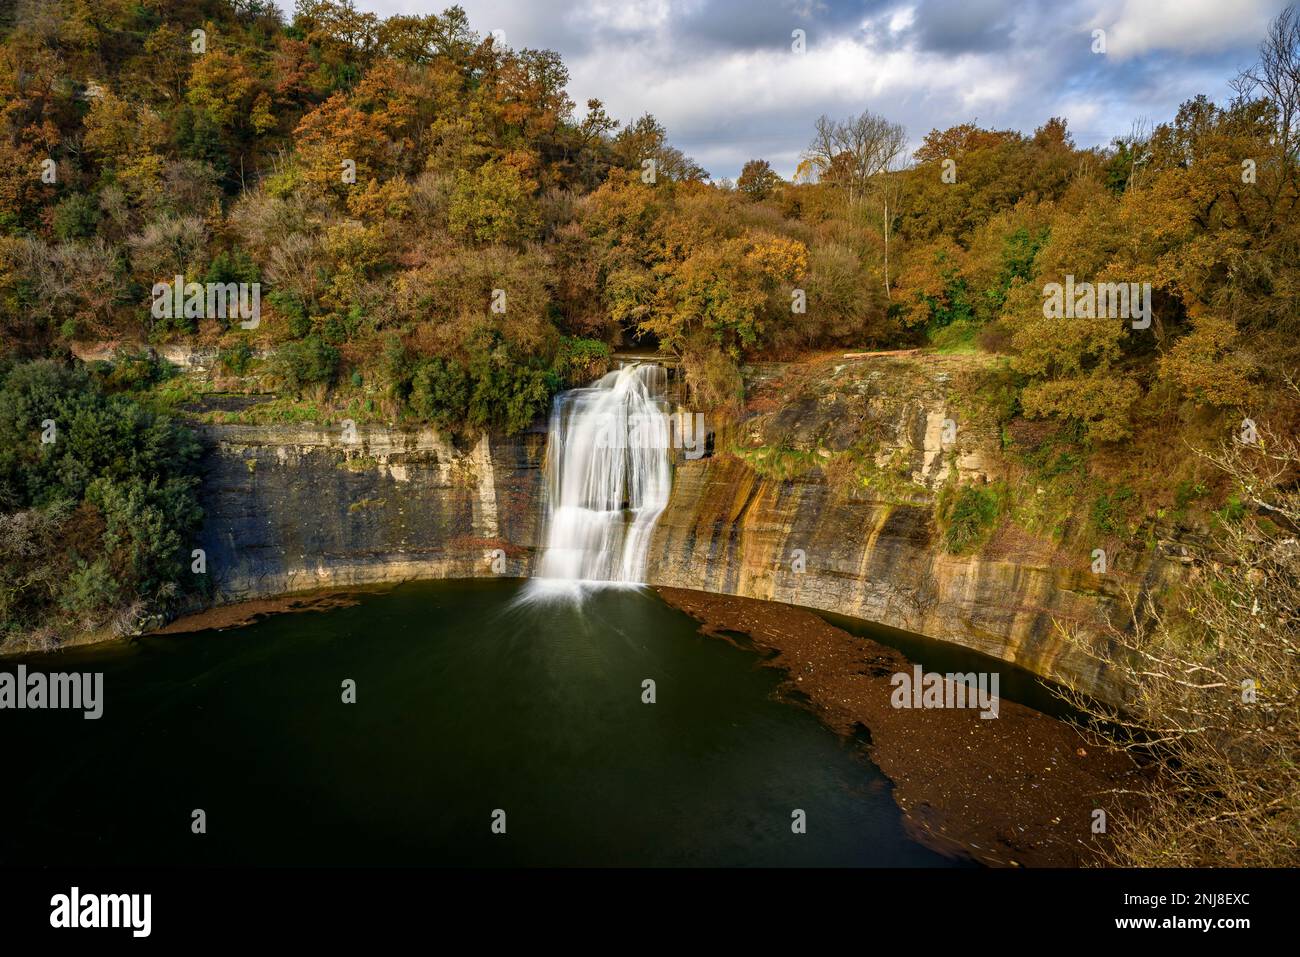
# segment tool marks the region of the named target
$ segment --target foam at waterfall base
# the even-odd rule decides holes
[[[513,604],[539,604],[564,602],[582,604],[588,596],[598,591],[611,590],[640,591],[647,588],[647,584],[616,581],[543,578],[530,578],[514,599]]]

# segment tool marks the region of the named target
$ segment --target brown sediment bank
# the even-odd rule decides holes
[[[893,794],[915,836],[946,853],[962,853],[991,866],[1077,866],[1095,862],[1114,833],[1118,793],[1134,786],[1139,771],[1127,756],[1094,746],[1071,724],[1002,698],[996,719],[983,719],[976,708],[899,709],[891,706],[892,674],[912,671],[912,663],[897,650],[836,628],[809,610],[759,600],[670,588],[658,588],[665,601],[703,622],[701,632],[725,638],[726,631],[747,634],[759,648],[775,653],[765,663],[788,672],[787,690],[801,693],[815,713],[834,730],[845,736],[868,730],[867,755],[894,784]],[[1109,835],[1092,834],[1094,809],[1107,811]]]
[[[316,612],[354,605],[358,602],[358,592],[320,591],[322,592],[293,594],[277,598],[259,599],[217,606],[180,617],[147,634],[164,635],[188,633],[206,630],[234,628],[248,624],[266,615],[296,612]]]

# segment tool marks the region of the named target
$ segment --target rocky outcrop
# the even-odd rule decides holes
[[[1084,634],[1099,634],[1115,597],[1088,573],[1015,561],[948,555],[937,541],[931,507],[839,498],[821,478],[766,480],[735,460],[707,460],[678,466],[671,503],[660,520],[648,566],[648,577],[655,584],[778,601],[852,616],[963,645],[1109,699],[1119,694],[1092,660],[1061,637],[1057,624],[1076,627]]]
[[[1177,567],[1157,554],[1128,558],[1127,568],[1093,575],[1088,549],[1062,556],[1054,542],[1003,522],[979,548],[951,555],[937,519],[936,503],[944,490],[962,486],[993,489],[1010,478],[998,427],[979,398],[996,391],[997,369],[976,356],[908,358],[880,356],[853,361],[825,361],[791,371],[755,372],[750,410],[719,444],[725,453],[709,459],[677,462],[671,500],[657,527],[646,575],[653,584],[784,602],[859,618],[962,645],[1114,702],[1124,691],[1068,631],[1087,641],[1099,641],[1114,618],[1123,591],[1159,587]]]
[[[211,383],[218,371],[221,350],[213,346],[201,346],[179,343],[150,344],[145,342],[124,340],[105,342],[72,342],[70,349],[73,355],[84,362],[111,361],[123,355],[136,355],[153,354],[169,363],[189,378]],[[268,351],[257,349],[249,352],[250,357],[264,359],[272,355]]]
[[[226,602],[318,588],[425,578],[528,575],[539,531],[538,483],[545,436],[534,432],[508,439],[482,437],[463,447],[433,429],[408,430],[360,426],[348,433],[341,427],[206,425],[199,431],[208,448],[202,495],[206,515],[202,539],[216,602]]]

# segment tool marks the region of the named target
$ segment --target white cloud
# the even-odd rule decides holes
[[[673,5],[665,0],[590,0],[585,6],[575,8],[575,21],[597,29],[606,28],[629,32],[652,30],[668,24],[673,12]]]
[[[1089,27],[1106,29],[1108,55],[1125,58],[1155,51],[1169,51],[1181,53],[1212,53],[1255,42],[1262,37],[1268,23],[1286,4],[1285,0],[1107,0],[1089,21]]]
[[[675,138],[698,150],[696,158],[717,175],[733,176],[744,160],[762,154],[787,175],[791,174],[818,114],[856,112],[867,107],[894,117],[900,104],[938,98],[965,112],[998,106],[1012,96],[1017,82],[1011,73],[993,74],[973,58],[940,59],[905,49],[874,51],[846,39],[801,55],[775,51],[753,51],[701,58],[683,70],[662,47],[592,53],[573,62],[571,89],[575,99],[599,95],[613,115],[630,118],[649,108],[668,128]],[[699,150],[694,144],[712,141],[707,150]],[[910,129],[918,137],[929,129]],[[754,153],[761,144],[767,152]]]
[[[896,34],[909,28],[914,23],[915,17],[915,7],[906,7],[895,12],[891,15],[888,24],[890,32]]]
[[[718,177],[734,177],[746,159],[764,157],[785,176],[792,173],[818,114],[844,116],[869,108],[906,125],[914,147],[929,130],[975,120],[986,126],[1032,130],[1052,115],[1064,115],[1081,145],[1100,144],[1128,131],[1134,117],[1165,121],[1183,100],[1202,92],[1221,99],[1234,69],[1246,60],[1284,0],[1009,0],[1000,9],[993,0],[979,0],[996,29],[972,37],[969,47],[954,43],[945,0],[883,0],[856,18],[851,7],[809,31],[806,54],[791,53],[780,13],[795,10],[803,0],[768,0],[729,35],[732,9],[719,0],[461,0],[476,32],[504,29],[510,46],[549,47],[562,53],[571,75],[569,94],[580,107],[589,98],[601,98],[610,114],[626,122],[650,111],[669,129],[670,139]],[[356,0],[381,14],[426,12],[444,5],[438,0]],[[1107,29],[1108,55],[1102,58],[1089,53],[1093,27]],[[937,23],[948,28],[940,37],[952,53],[927,46]],[[804,3],[809,16],[824,14],[832,0]]]

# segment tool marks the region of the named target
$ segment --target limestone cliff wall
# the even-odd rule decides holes
[[[324,587],[429,578],[528,574],[539,532],[538,483],[544,435],[533,433],[506,440],[483,437],[463,448],[438,431],[358,427],[351,441],[339,427],[212,425],[199,427],[207,450],[202,494],[206,517],[201,541],[218,603]]]
[[[1171,542],[1143,554],[1127,553],[1103,575],[1092,574],[1089,548],[1063,545],[1004,520],[983,543],[966,554],[949,554],[935,507],[944,489],[959,485],[990,489],[1015,481],[995,418],[983,404],[983,397],[997,392],[998,368],[979,356],[873,357],[805,366],[800,372],[755,370],[750,410],[716,443],[724,453],[710,459],[677,462],[671,500],[657,527],[646,572],[652,583],[784,602],[856,617],[962,645],[1116,702],[1124,691],[1065,630],[1091,641],[1103,640],[1108,620],[1123,622],[1123,592],[1158,589],[1176,577],[1181,566]]]
[[[671,503],[660,521],[647,567],[651,583],[779,601],[857,617],[966,646],[1059,681],[1067,681],[1107,699],[1119,694],[1091,659],[1062,638],[1055,623],[1077,627],[1085,634],[1099,635],[1116,597],[1090,574],[1031,563],[946,554],[937,540],[930,507],[837,498],[822,480],[766,480],[733,459],[682,464],[676,471]]]
[[[1106,674],[1060,635],[1059,623],[1096,636],[1115,609],[1121,583],[1150,587],[1173,567],[1155,555],[1118,576],[1100,576],[1031,547],[1004,546],[953,556],[942,547],[933,500],[942,483],[997,481],[1000,459],[989,451],[995,438],[968,416],[955,443],[944,438],[944,422],[958,416],[943,366],[921,372],[866,365],[867,374],[829,385],[821,398],[786,397],[771,414],[751,416],[718,441],[715,456],[693,461],[678,453],[671,499],[652,540],[647,573],[650,583],[781,601],[870,620],[969,647],[1113,700],[1121,693]],[[203,495],[207,517],[202,540],[219,603],[309,589],[432,577],[527,576],[543,535],[545,434],[539,429],[514,437],[488,435],[462,446],[436,431],[360,427],[350,442],[339,427],[209,425],[200,427],[208,451]],[[777,477],[757,469],[731,441],[804,450],[816,464],[795,476]],[[872,475],[847,489],[832,479],[835,455],[857,448]],[[869,449],[858,448],[864,434],[874,436]]]

